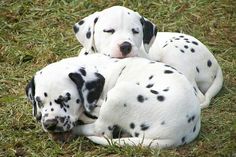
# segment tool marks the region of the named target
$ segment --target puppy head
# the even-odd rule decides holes
[[[41,122],[43,129],[47,132],[63,132],[71,130],[76,124],[80,116],[85,109],[89,113],[96,107],[96,103],[98,100],[101,94],[105,80],[103,76],[99,74],[94,71],[88,71],[84,68],[80,67],[81,68],[71,69],[68,66],[70,65],[58,65],[52,64],[38,72],[36,74],[26,87],[26,93],[28,98],[33,105],[33,115],[37,120]]]
[[[86,49],[85,53],[92,52],[92,53],[97,52],[103,53],[112,57],[121,58],[127,57],[138,56],[141,50],[143,50],[147,53],[155,38],[157,31],[157,27],[152,23],[148,20],[144,18],[137,13],[127,8],[119,6],[115,6],[104,10],[100,12],[96,12],[90,16],[86,17],[79,22],[74,25],[74,31],[78,40]]]

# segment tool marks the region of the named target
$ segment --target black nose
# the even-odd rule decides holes
[[[50,131],[52,131],[56,129],[58,123],[57,119],[48,119],[50,120],[46,120],[43,124],[46,129]]]
[[[129,42],[123,42],[120,46],[120,51],[121,51],[123,56],[125,56],[131,52],[132,46]]]

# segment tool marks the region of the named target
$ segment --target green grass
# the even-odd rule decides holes
[[[56,0],[20,0],[16,1],[12,0],[1,0],[0,3],[0,156],[92,156],[210,156],[227,156],[236,155],[236,28],[236,1],[232,0],[197,0],[149,1],[145,0],[115,1],[89,0],[85,1],[79,0],[64,0],[60,1]],[[24,89],[27,83],[36,71],[48,64],[66,57],[76,56],[81,48],[74,35],[72,29],[73,24],[84,17],[96,11],[114,5],[123,5],[137,11],[158,25],[159,31],[178,31],[193,35],[207,45],[219,62],[224,72],[224,87],[214,100],[212,100],[210,107],[202,111],[202,126],[200,134],[196,140],[190,144],[176,149],[161,150],[137,147],[126,147],[120,148],[116,146],[105,147],[96,145],[82,137],[69,143],[59,144],[52,140],[42,129],[40,125],[33,120],[31,110],[31,106],[27,101],[25,96]]]

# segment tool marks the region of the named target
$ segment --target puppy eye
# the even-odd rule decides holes
[[[139,32],[139,31],[134,29],[133,27],[132,30],[133,34],[138,34]]]
[[[105,30],[104,28],[103,32],[108,33],[114,34],[113,33],[116,31],[113,29]]]

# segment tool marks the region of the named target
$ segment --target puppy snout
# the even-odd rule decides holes
[[[123,56],[124,56],[128,55],[131,51],[132,47],[131,43],[127,42],[123,42],[120,46],[120,51],[121,51]]]
[[[46,130],[47,129],[48,131],[52,131],[56,129],[57,127],[58,122],[57,119],[49,119],[47,120],[43,123],[43,124]]]

